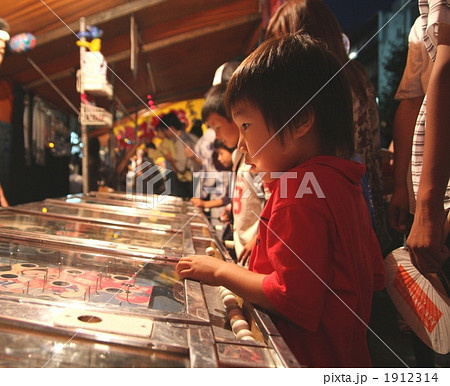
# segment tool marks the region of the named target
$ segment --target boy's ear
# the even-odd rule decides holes
[[[302,137],[307,134],[314,125],[315,123],[315,114],[313,110],[309,110],[302,118],[298,123],[293,131],[293,138],[298,139]]]

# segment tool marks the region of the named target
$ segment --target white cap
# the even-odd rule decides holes
[[[223,70],[226,64],[227,63],[223,63],[219,68],[218,67],[215,73],[213,81],[212,86],[215,86],[221,83],[222,83],[222,76]]]

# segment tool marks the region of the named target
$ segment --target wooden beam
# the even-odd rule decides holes
[[[148,8],[167,1],[169,0],[137,0],[130,3],[127,3],[94,15],[85,17],[86,25],[97,25],[128,15],[130,15],[143,9]],[[40,35],[36,36],[36,45],[39,46],[50,43],[55,40],[70,35],[79,30],[79,21],[77,21]]]
[[[225,30],[241,25],[255,22],[262,19],[261,18],[260,14],[251,14],[238,18],[223,22],[218,23],[210,26],[200,28],[192,31],[179,34],[166,38],[162,39],[149,43],[143,45],[141,51],[142,52],[148,52],[157,50],[176,44],[183,43],[189,40]]]
[[[147,53],[161,49],[176,44],[183,43],[189,40],[225,30],[244,24],[256,22],[262,19],[260,14],[252,14],[224,22],[218,23],[214,25],[201,28],[185,33],[176,35],[145,44],[141,48],[141,53]],[[125,60],[129,60],[131,51],[129,50],[124,50],[124,51],[111,55],[105,58],[108,64],[108,65]],[[47,77],[53,81],[64,78],[73,74],[73,69],[69,69]],[[45,80],[40,79],[23,86],[26,91],[45,83]]]

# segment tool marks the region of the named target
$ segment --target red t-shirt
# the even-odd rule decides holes
[[[271,196],[262,213],[257,242],[250,259],[249,270],[268,275],[263,279],[263,290],[270,303],[285,317],[273,316],[276,326],[301,365],[316,367],[370,367],[371,363],[366,336],[370,315],[373,291],[384,288],[384,267],[379,245],[372,227],[367,205],[363,197],[360,184],[365,168],[362,164],[328,156],[320,156],[313,158],[284,174],[282,178],[272,183]]]

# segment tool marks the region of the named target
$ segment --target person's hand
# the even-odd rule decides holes
[[[388,213],[390,225],[395,231],[402,233],[406,233],[410,225],[410,219],[409,204],[408,193],[406,183],[404,186],[395,188],[388,208]]]
[[[186,146],[185,149],[185,154],[187,158],[194,158],[195,156],[194,152],[193,151],[193,150]]]
[[[231,218],[231,214],[229,210],[225,209],[220,216],[220,221],[226,223],[230,222]]]
[[[211,256],[201,255],[191,255],[193,256],[182,257],[179,261],[176,267],[176,272],[180,279],[185,279],[187,278],[200,281],[205,284],[213,286],[222,285],[218,281],[217,271],[225,264],[229,264],[224,261]]]
[[[193,198],[190,199],[190,202],[196,207],[204,208],[204,201],[202,199],[193,197]]]
[[[251,254],[253,248],[256,242],[256,237],[254,238],[244,246],[240,254],[237,258],[237,263],[242,266],[245,266]]]
[[[416,268],[423,274],[437,272],[450,256],[449,249],[444,245],[443,228],[445,214],[442,208],[439,213],[434,213],[429,210],[417,208],[412,228],[406,243],[410,253],[411,261]]]

